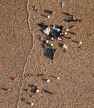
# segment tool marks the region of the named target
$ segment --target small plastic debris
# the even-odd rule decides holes
[[[32,107],[34,104],[35,103],[31,103]]]
[[[15,79],[17,78],[12,78],[13,81],[17,80]]]
[[[49,18],[50,18],[50,16],[46,16]]]
[[[44,30],[42,31],[47,35],[49,35],[51,30],[50,27],[48,27]]]
[[[25,98],[21,98],[21,101],[25,101]]]
[[[59,28],[55,26],[53,26],[52,29],[57,31],[58,32],[62,31],[59,29],[61,28]]]
[[[50,44],[52,48],[53,45],[54,44]]]
[[[64,4],[62,0],[61,2],[61,6],[63,9]]]
[[[54,40],[53,36],[52,38],[51,36],[51,40]]]
[[[67,46],[64,44],[63,43],[63,47],[66,51],[67,50]]]
[[[48,82],[50,82],[49,78],[47,81]]]
[[[47,43],[50,41],[46,40],[46,44]]]
[[[38,88],[36,91],[37,92],[39,92]]]
[[[69,31],[69,29],[66,29],[66,31]]]
[[[65,32],[65,36],[66,35],[69,33]]]
[[[57,77],[57,79],[60,79],[60,77]]]
[[[79,47],[77,48],[80,48],[82,46],[82,42],[79,42]]]
[[[61,41],[63,39],[59,37],[58,36],[58,40]]]

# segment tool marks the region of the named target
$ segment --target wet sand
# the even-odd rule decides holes
[[[2,1],[0,5],[1,9],[1,22],[0,34],[1,32],[0,41],[1,39],[0,46],[0,87],[0,105],[2,105],[2,108],[29,108],[33,107],[28,102],[34,102],[34,108],[93,108],[94,106],[94,48],[94,35],[93,37],[94,31],[94,4],[92,0],[83,0],[85,1],[80,0],[80,2],[77,0],[68,0],[64,1],[64,6],[62,9],[60,5],[60,0],[49,0],[45,2],[44,0],[38,1],[32,0],[15,2],[11,1],[5,1],[7,2]],[[41,41],[37,38],[41,37],[42,40],[45,39],[45,35],[39,30],[41,29],[38,25],[41,21],[47,25],[55,24],[53,25],[64,25],[66,28],[71,25],[75,26],[70,30],[76,33],[76,35],[68,35],[72,39],[65,39],[65,43],[68,47],[67,52],[63,52],[62,49],[58,47],[57,42],[53,42],[54,46],[52,47],[57,49],[56,56],[52,61],[44,56],[44,50],[41,46]],[[68,17],[61,12],[67,12],[75,15],[77,18],[83,21],[74,23],[75,22],[68,23],[63,20]],[[46,9],[51,10],[56,13],[52,15],[51,14],[51,18],[47,18],[40,15],[44,15],[44,10]],[[35,85],[39,87],[40,91],[39,93],[33,94],[29,85]],[[48,78],[52,81],[48,83],[42,80],[42,78],[37,77],[36,74],[42,74],[41,73],[45,74],[44,78]],[[71,40],[82,41],[83,44],[81,48],[78,48],[78,44]],[[43,92],[43,88],[44,89],[51,91],[55,94],[53,95],[48,94]],[[57,76],[61,78],[58,80],[49,76],[51,75]],[[10,77],[16,77],[16,81],[13,82]],[[32,6],[35,6],[37,11],[33,10]],[[21,98],[25,98],[25,101],[22,101]],[[4,90],[3,88],[8,88],[8,90]]]

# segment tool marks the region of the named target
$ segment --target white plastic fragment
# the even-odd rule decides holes
[[[82,45],[82,42],[79,42],[80,45]]]
[[[58,36],[58,40],[61,41],[63,39],[59,37]]]
[[[57,79],[60,79],[60,77],[57,77]]]
[[[67,32],[65,32],[65,35],[67,35]]]
[[[48,82],[50,82],[49,78],[47,81]]]
[[[50,41],[46,40],[46,44],[47,43]]]
[[[50,45],[53,46],[53,44]]]
[[[35,103],[31,103],[32,107],[34,104]]]
[[[50,31],[51,31],[50,27],[48,27],[44,30],[42,31],[47,35],[49,35]]]
[[[57,31],[58,33],[60,30],[58,27],[54,26],[53,25],[52,29]]]
[[[51,40],[54,40],[53,36],[52,38],[51,36]]]
[[[49,18],[50,18],[50,16],[46,16]]]
[[[64,43],[63,48],[67,50],[67,47]]]
[[[63,1],[62,0],[61,5],[62,9],[64,5]]]
[[[66,29],[66,31],[69,31],[69,29]]]
[[[39,92],[38,88],[36,91],[37,92]]]

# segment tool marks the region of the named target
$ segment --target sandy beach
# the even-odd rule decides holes
[[[61,9],[61,0],[30,0],[1,0],[0,3],[0,104],[1,108],[60,108],[94,108],[94,4],[93,0],[64,0],[64,5]],[[38,24],[43,23],[48,26],[53,25],[63,26],[67,28],[72,25],[75,26],[70,29],[70,31],[77,34],[74,35],[70,33],[66,36],[72,38],[64,38],[64,44],[66,44],[68,48],[66,52],[63,52],[62,48],[58,46],[59,41],[50,41],[50,43],[53,43],[53,49],[56,49],[55,56],[52,61],[50,58],[46,57],[44,53],[46,48],[42,48],[42,41],[46,39],[46,35],[40,30],[42,29]],[[81,19],[81,22],[68,22],[64,21],[69,17],[63,13],[68,13],[74,15],[76,18]],[[36,94],[32,89],[36,86],[40,90]],[[44,12],[44,10],[50,10],[54,13],[52,15]],[[78,49],[78,42],[82,42],[82,46]],[[50,82],[47,82],[46,79],[50,79]],[[43,73],[43,76],[37,76]],[[12,78],[16,78],[15,82]],[[51,18],[46,17],[49,15]],[[57,79],[58,76],[61,79]]]

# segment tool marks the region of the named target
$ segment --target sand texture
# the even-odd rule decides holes
[[[94,108],[94,0],[64,0],[64,6],[62,9],[60,4],[62,0],[5,0],[1,0],[0,3],[0,104],[1,108],[59,108]],[[46,48],[42,48],[42,40],[45,40],[46,34],[42,33],[41,28],[38,24],[43,22],[46,25],[54,25],[65,26],[65,29],[71,25],[75,26],[69,30],[77,34],[76,35],[68,34],[67,36],[71,37],[71,39],[64,38],[64,43],[68,46],[68,50],[65,52],[63,52],[62,48],[58,46],[59,41],[54,40],[56,41],[50,42],[54,44],[53,48],[57,50],[53,59],[53,61],[44,54]],[[82,20],[81,22],[69,22],[64,21],[69,17],[63,13],[65,12],[73,15]],[[50,15],[50,18],[44,17],[49,15],[43,11],[47,9],[54,12],[54,14]],[[33,84],[39,88],[39,93],[33,93]],[[82,41],[82,47],[78,49],[78,44],[74,41]],[[44,74],[44,77],[39,77],[38,74]],[[16,81],[12,81],[12,77],[16,77]],[[60,77],[60,79],[53,78],[52,76]],[[50,82],[47,82],[46,79],[50,79]],[[30,103],[34,103],[33,107]],[[49,90],[52,93],[48,93]]]

